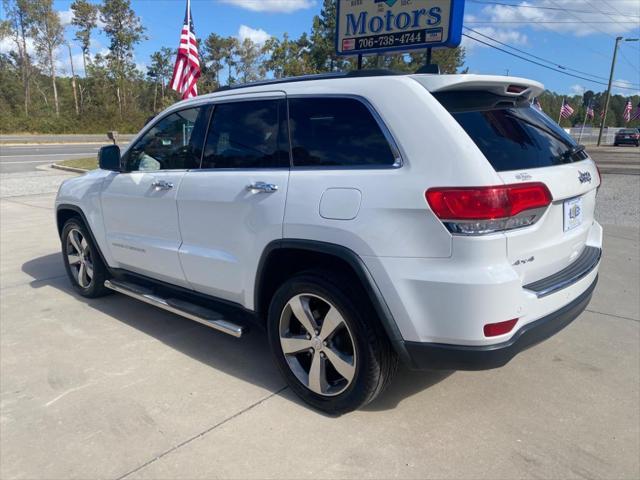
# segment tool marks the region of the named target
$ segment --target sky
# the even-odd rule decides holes
[[[465,30],[468,34],[487,42],[488,37],[523,50],[527,57],[532,54],[561,66],[568,72],[580,76],[588,76],[575,71],[587,72],[589,78],[607,84],[615,37],[640,38],[640,0],[539,0],[529,1],[507,0],[466,0],[464,26],[476,31]],[[293,38],[310,31],[313,17],[320,11],[322,0],[192,0],[192,12],[197,36],[204,39],[211,31],[223,36],[249,37],[261,43],[270,36],[280,37],[286,32]],[[467,48],[466,65],[472,73],[522,76],[540,81],[549,89],[562,94],[580,94],[587,89],[602,91],[606,86],[583,79],[571,77],[513,57],[464,37],[463,44]],[[147,39],[136,47],[135,62],[145,72],[151,53],[162,47],[177,48],[186,0],[132,0],[132,6],[146,28]],[[613,84],[629,88],[613,88],[613,92],[625,95],[640,95],[640,42],[622,42],[620,46]],[[73,0],[54,0],[54,8],[59,11],[69,40],[73,40],[70,5]],[[109,42],[102,32],[98,32],[92,45],[92,52],[105,52]],[[58,67],[63,73],[69,70],[68,52],[64,50],[59,55]],[[73,48],[75,72],[82,74],[80,49],[76,44]],[[12,47],[6,38],[0,42],[0,52]]]

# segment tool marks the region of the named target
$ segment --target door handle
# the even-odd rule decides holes
[[[255,193],[272,193],[278,191],[278,185],[273,184],[260,181],[247,185],[246,189]]]
[[[151,185],[156,191],[165,190],[169,190],[173,188],[174,187],[173,183],[162,180],[154,180]]]

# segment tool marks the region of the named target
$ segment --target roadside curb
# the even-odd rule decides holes
[[[79,168],[60,165],[54,163],[50,165],[50,168],[78,173],[85,173],[89,171],[89,170]]]

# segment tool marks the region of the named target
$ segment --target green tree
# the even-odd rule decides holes
[[[33,20],[31,31],[32,36],[34,40],[37,55],[44,70],[48,70],[53,90],[55,114],[57,118],[60,114],[58,91],[56,83],[56,75],[55,62],[56,51],[62,44],[64,40],[63,32],[58,13],[53,10],[53,0],[31,0],[30,7]]]
[[[310,41],[310,53],[311,63],[315,72],[322,72],[345,68],[348,62],[337,56],[335,49],[336,19],[336,0],[323,0],[323,3],[320,14],[314,17],[313,20]]]
[[[127,78],[133,74],[136,69],[133,61],[134,46],[147,37],[144,36],[145,29],[142,25],[140,19],[131,8],[130,0],[105,0],[100,9],[100,19],[105,24],[104,31],[110,41],[108,59],[116,81],[116,94],[120,115],[127,109]]]
[[[288,34],[284,33],[282,41],[272,36],[264,45],[263,50],[268,56],[264,63],[263,69],[272,72],[275,78],[281,78],[308,74],[314,72],[313,61],[310,55],[310,42],[305,32],[296,40],[290,40]]]
[[[258,80],[263,77],[266,73],[262,67],[262,49],[254,42],[250,38],[246,38],[237,46],[236,53],[236,70],[242,82],[245,83]]]
[[[158,51],[154,52],[151,56],[151,64],[147,69],[147,76],[153,80],[154,84],[153,112],[157,112],[157,94],[158,86],[160,86],[161,96],[160,104],[163,109],[165,106],[165,92],[167,81],[172,74],[173,66],[172,58],[174,54],[173,50],[164,46]]]
[[[454,48],[446,48],[436,49],[432,51],[432,58],[431,63],[438,65],[442,74],[450,74],[459,73],[459,69],[464,65],[466,54],[464,47],[458,47]],[[409,70],[415,72],[426,63],[426,53],[412,53],[410,56],[411,59],[408,66]]]
[[[31,97],[30,84],[32,73],[31,59],[27,47],[27,38],[29,37],[33,22],[29,0],[3,0],[4,14],[6,17],[4,29],[6,34],[12,38],[17,48],[17,59],[21,74],[21,78],[23,90],[24,112],[25,116],[29,114],[29,108]]]
[[[75,0],[71,5],[71,9],[73,13],[72,23],[77,29],[74,37],[80,44],[83,56],[83,65],[86,77],[87,71],[87,62],[90,58],[89,55],[90,51],[91,37],[92,32],[97,26],[98,6],[86,0]]]
[[[222,44],[222,49],[224,60],[228,70],[228,79],[227,84],[230,85],[234,82],[234,78],[232,72],[236,69],[237,63],[236,56],[239,48],[239,44],[238,40],[234,37],[227,37]]]
[[[228,39],[221,36],[215,33],[211,33],[205,40],[203,43],[202,54],[203,59],[213,75],[213,81],[217,87],[220,85],[219,76],[220,71],[224,68],[224,63],[228,53],[226,52]]]

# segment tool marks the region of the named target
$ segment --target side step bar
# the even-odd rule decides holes
[[[169,298],[163,298],[155,294],[153,290],[128,282],[112,280],[106,280],[104,284],[105,287],[162,309],[189,319],[237,338],[241,337],[245,331],[244,327],[224,319],[220,313],[192,303],[177,299]]]

